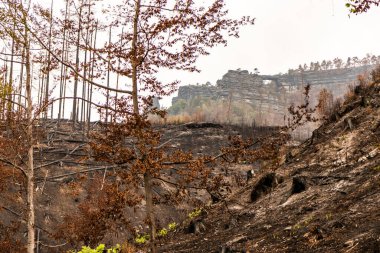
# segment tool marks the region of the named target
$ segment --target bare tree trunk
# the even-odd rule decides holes
[[[34,172],[33,139],[33,111],[31,81],[31,73],[30,52],[30,48],[27,29],[25,29],[25,56],[26,78],[26,87],[27,109],[27,118],[28,122],[27,131],[27,140],[29,147],[28,151],[27,172],[27,211],[28,215],[27,222],[28,236],[27,253],[34,253],[35,245],[35,220],[34,197]],[[25,28],[26,26],[26,19],[24,16]]]
[[[64,73],[63,94],[62,107],[62,118],[65,118],[65,106],[66,98],[65,100],[67,88],[67,78],[66,78],[68,70],[67,66],[65,66],[64,69]],[[67,40],[66,44],[65,61],[68,61],[69,57],[70,45],[68,41]]]
[[[39,85],[38,96],[38,104],[41,109],[44,105],[45,82],[45,75],[42,70],[40,70],[39,81],[40,81]],[[44,115],[45,114],[44,112],[42,116]]]
[[[106,124],[108,121],[109,111],[108,113],[109,102],[109,98],[110,94],[109,90],[107,90],[106,97],[106,115],[105,120]],[[110,82],[110,56],[108,55],[107,72],[107,88],[109,88]],[[112,27],[110,25],[109,34],[109,45],[111,42],[111,31]]]
[[[91,106],[93,89],[93,85],[92,82],[89,86],[90,91],[89,92],[89,105],[87,115],[88,119],[88,123],[87,134],[89,134],[91,118]],[[93,80],[94,70],[94,62],[95,56],[94,58],[95,53],[93,52],[91,57],[91,61],[90,80],[91,81]],[[96,40],[98,28],[96,24],[94,35],[93,43],[93,47],[96,48]]]
[[[118,71],[116,79],[116,88],[118,91],[119,87],[119,81],[120,75]],[[114,109],[116,110],[117,103],[118,97],[118,93],[116,90],[115,99],[115,105]],[[123,44],[123,29],[122,27],[121,40],[121,44]],[[118,63],[118,69],[120,69],[120,60]]]
[[[24,65],[23,63],[25,59],[25,47],[23,46],[22,50],[22,54],[20,68],[20,78],[18,90],[19,94],[18,101],[18,110],[20,113],[21,109],[21,102],[23,87]],[[26,106],[26,101],[24,101],[25,103],[24,105]]]
[[[50,76],[51,58],[51,42],[52,28],[53,2],[54,1],[51,1],[51,5],[50,16],[51,17],[50,24],[49,32],[48,51],[47,63],[48,62],[46,77],[46,81],[45,94],[44,103],[48,103],[49,93]],[[48,117],[48,108],[46,108],[44,112],[44,118],[47,119]],[[53,105],[51,105],[51,119],[53,116]]]
[[[76,52],[76,60],[75,67],[76,75],[75,73],[74,92],[73,107],[72,112],[73,128],[75,128],[75,124],[77,120],[77,98],[78,82],[79,78],[77,73],[79,72],[79,51],[80,47],[79,47],[81,31],[81,25],[82,9],[82,5],[80,5],[78,25],[78,30],[76,46],[77,47]]]
[[[61,118],[62,116],[63,118],[62,111],[62,107],[63,103],[62,98],[64,95],[64,87],[66,76],[65,68],[67,68],[62,64],[61,65],[60,87],[60,93],[59,95],[61,99],[59,100],[58,119],[58,126],[59,126]],[[63,32],[62,52],[62,56],[61,58],[62,62],[65,61],[65,55],[66,55],[65,51],[66,47],[66,27],[65,25]],[[69,1],[66,2],[65,16],[65,20],[67,19],[68,15],[68,7]]]
[[[14,38],[12,38],[11,58],[10,65],[9,82],[9,84],[12,90],[11,91],[13,92],[10,92],[9,96],[8,100],[9,98],[8,104],[9,102],[8,111],[8,116],[7,116],[9,120],[9,118],[11,111],[12,107],[14,110],[15,105],[10,101],[15,101],[15,95],[12,96],[12,93],[15,94],[13,87],[13,63],[14,59],[15,43]],[[15,31],[15,23],[13,23],[13,28]]]
[[[138,62],[137,51],[138,30],[138,25],[140,10],[141,4],[141,0],[136,0],[135,10],[134,25],[133,30],[132,51],[132,58],[131,62],[132,66],[132,96],[134,113],[137,115],[139,114],[138,98],[138,94],[137,73],[137,68],[139,64]]]
[[[85,49],[84,56],[84,65],[83,74],[82,91],[82,95],[81,112],[81,126],[83,127],[83,131],[85,131],[85,121],[86,119],[85,114],[85,110],[86,102],[85,104],[86,94],[86,88],[87,70],[87,53],[88,55],[87,49]],[[89,31],[87,28],[85,40],[86,45],[88,45]],[[89,12],[90,14],[90,9]]]
[[[155,218],[153,210],[152,186],[152,184],[151,186],[152,178],[150,172],[146,172],[144,175],[144,187],[146,200],[146,204],[147,220],[149,224],[150,230],[150,235],[151,247],[152,253],[156,253],[157,252],[156,245],[156,229]]]
[[[6,97],[6,88],[8,72],[7,59],[7,57],[5,61],[4,60],[4,64],[3,68],[5,71],[5,73],[3,75],[2,85],[4,90],[2,96]],[[2,99],[1,106],[1,120],[5,120],[6,116],[6,99]]]

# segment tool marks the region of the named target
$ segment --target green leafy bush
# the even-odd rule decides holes
[[[135,242],[139,244],[145,244],[149,239],[151,237],[147,234],[143,234],[145,235],[139,235],[135,238]]]
[[[194,212],[189,213],[188,217],[191,219],[193,219],[197,217],[201,214],[202,210],[201,208],[198,208],[193,211]]]
[[[162,228],[164,229],[159,230],[157,234],[159,237],[163,237],[167,235],[168,234],[168,230],[166,228]]]
[[[176,229],[177,228],[177,224],[174,222],[173,222],[168,225],[169,231],[172,231]]]
[[[90,247],[86,246],[82,246],[82,249],[78,252],[76,253],[105,253],[103,252],[110,253],[119,253],[121,249],[120,245],[118,244],[114,247],[107,249],[105,249],[105,244],[101,244],[94,249],[93,249]],[[71,251],[68,253],[74,253],[77,251]]]

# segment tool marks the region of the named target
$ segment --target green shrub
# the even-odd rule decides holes
[[[143,234],[145,235],[139,235],[135,238],[135,242],[139,244],[145,244],[149,239],[151,237],[147,234]]]
[[[201,208],[198,208],[193,211],[194,212],[189,213],[188,217],[191,219],[193,219],[197,217],[201,214],[202,210]]]
[[[105,249],[105,244],[101,244],[94,249],[93,249],[90,247],[86,246],[82,246],[82,249],[78,252],[76,253],[102,253],[106,250],[107,253],[119,253],[121,249],[120,245],[118,243],[116,246],[109,249]],[[69,251],[69,253],[75,253],[75,251]]]
[[[157,234],[159,237],[163,237],[167,235],[168,234],[168,230],[166,228],[162,228],[164,229],[159,230]]]
[[[177,224],[174,222],[173,222],[168,225],[169,231],[175,230],[177,228]]]

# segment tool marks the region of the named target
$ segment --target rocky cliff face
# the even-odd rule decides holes
[[[312,94],[315,98],[321,89],[325,88],[331,91],[335,98],[343,96],[350,84],[355,84],[358,75],[370,71],[373,66],[361,66],[363,67],[340,69],[313,71],[292,71],[287,74],[271,75],[259,75],[250,73],[246,70],[230,70],[223,76],[221,80],[218,80],[216,86],[210,85],[193,85],[183,86],[179,88],[178,96],[173,98],[173,104],[180,100],[189,100],[196,97],[214,99],[212,100],[223,99],[228,99],[234,101],[240,101],[248,103],[262,113],[268,112],[283,115],[286,113],[286,109],[292,102],[296,102],[297,95],[302,91],[302,87],[308,83],[312,85]]]
[[[369,73],[374,67],[370,65],[352,68],[337,69],[316,71],[295,71],[289,74],[281,75],[267,76],[278,83],[276,84],[283,87],[288,87],[288,91],[307,83],[311,84],[313,90],[321,90],[323,87],[329,90],[333,93],[334,97],[339,97],[343,95],[349,85],[356,84],[358,75]]]

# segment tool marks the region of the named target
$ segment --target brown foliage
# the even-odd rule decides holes
[[[20,235],[25,228],[25,224],[22,220],[26,220],[26,216],[17,214],[16,210],[22,210],[22,213],[25,213],[26,205],[18,205],[24,202],[26,197],[26,167],[28,146],[29,144],[26,140],[27,135],[25,130],[27,126],[25,116],[19,112],[18,114],[10,112],[5,120],[0,121],[0,167],[1,171],[0,178],[0,210],[8,213],[13,216],[14,220],[8,220],[2,224],[0,220],[0,239],[1,251],[8,252],[25,252],[25,242]],[[44,136],[43,132],[39,127],[35,127],[33,136],[35,141]]]
[[[339,114],[344,106],[348,106],[353,103],[357,103],[359,101],[362,106],[366,106],[366,97],[371,90],[371,87],[377,83],[380,79],[380,67],[378,66],[372,70],[370,75],[366,74],[360,75],[357,76],[358,85],[349,85],[347,91],[344,95],[343,99],[339,98],[334,101],[330,95],[323,90],[321,92],[319,97],[318,112],[323,115],[325,119],[335,120],[339,118]],[[328,104],[331,104],[331,100],[333,105],[329,108]],[[327,100],[329,103],[325,104],[324,100]],[[327,107],[327,110],[323,109]]]
[[[134,245],[127,242],[124,242],[121,246],[121,252],[119,253],[134,253],[138,252],[138,251]]]
[[[327,119],[331,114],[333,106],[333,100],[334,102],[333,94],[325,88],[321,90],[319,94],[318,99],[317,111],[321,118],[322,119]]]
[[[375,83],[379,83],[380,81],[380,65],[377,65],[375,69],[373,69],[371,73],[372,81]]]
[[[273,134],[269,137],[269,136],[255,140],[251,139],[244,139],[239,136],[230,137],[230,146],[228,147],[222,148],[223,153],[225,154],[224,159],[229,162],[235,162],[244,161],[247,163],[261,162],[266,167],[263,169],[270,170],[276,170],[279,166],[281,154],[281,149],[286,143],[290,138],[290,135],[287,133],[286,128],[280,129],[279,127],[278,131]]]
[[[1,252],[3,252],[22,253],[26,251],[26,249],[23,245],[21,241],[19,239],[15,239],[15,234],[19,233],[20,222],[12,222],[11,221],[9,225],[6,225],[0,222],[0,248]]]
[[[84,244],[84,245],[95,246],[102,241],[106,234],[111,231],[115,233],[122,228],[129,230],[129,220],[124,215],[124,210],[126,206],[132,206],[141,201],[141,197],[128,190],[128,185],[123,184],[121,179],[118,185],[109,180],[102,181],[102,177],[98,176],[91,184],[88,191],[87,198],[78,206],[78,210],[76,214],[70,214],[65,216],[63,222],[58,226],[55,238],[60,239],[64,239],[68,241],[73,245],[77,247]]]
[[[331,109],[331,114],[329,115],[329,119],[331,120],[335,120],[339,118],[338,114],[341,109],[343,105],[343,99],[339,98],[335,100],[333,104],[332,111]]]
[[[287,109],[291,116],[292,117],[288,119],[288,129],[293,130],[297,129],[296,128],[305,124],[308,122],[315,122],[319,119],[317,119],[313,116],[314,112],[315,114],[316,108],[312,108],[310,105],[310,93],[311,85],[309,84],[304,87],[304,103],[300,105],[296,106],[293,104]]]
[[[154,114],[162,114],[162,112],[150,107],[149,100],[144,110],[140,115],[124,113],[128,108],[128,103],[116,103],[117,110],[111,113],[114,121],[107,124],[101,124],[99,130],[91,133],[90,151],[96,160],[110,164],[115,164],[120,167],[110,179],[117,187],[113,190],[119,192],[103,196],[98,195],[97,202],[88,200],[79,206],[79,216],[74,219],[81,221],[60,230],[67,230],[66,236],[73,242],[82,241],[93,244],[103,238],[106,230],[111,230],[110,222],[116,222],[123,211],[123,207],[127,205],[133,206],[139,203],[144,196],[140,196],[144,177],[148,172],[152,177],[153,183],[158,186],[161,181],[166,183],[177,189],[164,195],[154,194],[153,198],[155,204],[164,202],[177,203],[191,199],[187,192],[182,190],[189,187],[199,189],[216,189],[223,184],[222,178],[213,175],[211,169],[213,165],[212,158],[205,156],[195,157],[189,152],[184,152],[180,150],[167,151],[167,142],[161,141],[161,133],[152,127],[147,115]],[[110,200],[121,194],[125,197],[114,202]],[[100,202],[104,198],[110,199],[109,202]],[[171,171],[175,170],[176,175],[172,178]],[[139,196],[130,201],[131,196]],[[108,220],[108,216],[117,218]],[[89,196],[96,195],[90,192]],[[150,224],[148,219],[146,224]],[[102,231],[101,233],[93,231]]]

